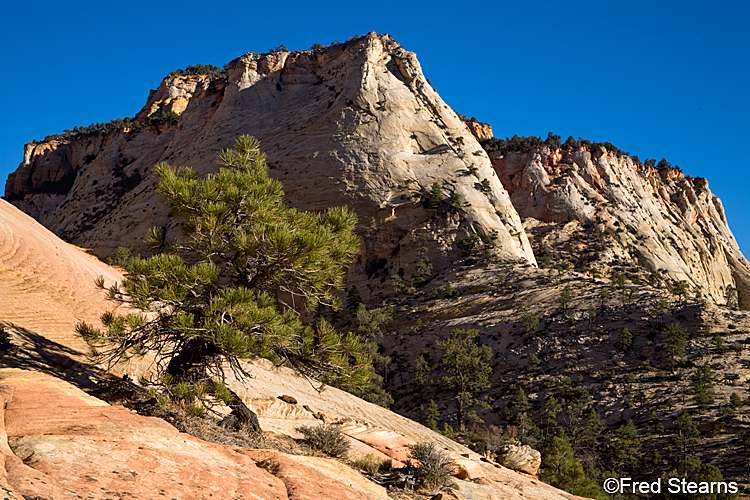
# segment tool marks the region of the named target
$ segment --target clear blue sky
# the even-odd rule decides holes
[[[557,134],[610,142],[642,158],[665,158],[691,175],[707,177],[712,191],[723,199],[730,225],[746,254],[750,254],[750,142],[750,1],[555,1],[476,2],[296,2],[58,2],[4,3],[0,10],[0,44],[5,68],[0,82],[2,121],[0,128],[0,180],[21,162],[23,143],[76,126],[134,115],[144,104],[148,94],[169,71],[195,63],[221,65],[246,52],[263,52],[282,43],[291,49],[306,49],[316,42],[327,44],[371,31],[390,34],[408,50],[416,52],[426,75],[447,103],[457,111],[491,123],[496,136]]]

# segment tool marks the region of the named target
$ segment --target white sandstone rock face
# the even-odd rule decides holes
[[[357,212],[363,244],[361,259],[350,270],[350,283],[364,282],[364,278],[383,277],[401,271],[409,277],[415,258],[414,235],[427,229],[433,237],[426,245],[435,268],[446,265],[457,255],[454,240],[471,233],[496,234],[497,254],[503,259],[536,263],[518,215],[487,156],[458,116],[449,108],[426,81],[416,57],[387,36],[372,34],[318,51],[243,55],[230,63],[228,80],[168,76],[138,116],[148,116],[163,110],[182,113],[178,125],[166,124],[57,144],[31,145],[23,164],[7,180],[6,195],[13,203],[69,242],[92,249],[98,256],[111,255],[119,245],[142,250],[142,239],[148,226],[166,226],[170,237],[176,235],[164,201],[154,193],[153,165],[162,160],[174,165],[191,165],[203,174],[216,169],[215,158],[218,149],[231,147],[240,134],[256,135],[267,155],[271,175],[283,182],[288,201],[302,209],[317,210],[336,205],[348,205]],[[446,199],[453,193],[460,194],[462,205],[457,214],[435,220],[419,201],[437,181]],[[63,171],[70,186],[54,186]],[[488,180],[490,191],[480,189],[481,180]],[[174,103],[187,100],[183,111]]]
[[[493,164],[528,230],[548,222],[544,230],[556,237],[564,237],[568,220],[590,226],[590,231],[609,231],[615,243],[602,252],[603,256],[646,266],[651,271],[660,271],[667,277],[677,281],[684,280],[718,303],[725,303],[725,292],[728,285],[736,286],[746,298],[750,289],[750,265],[741,252],[728,226],[721,202],[709,189],[706,179],[686,177],[676,169],[656,169],[635,164],[630,157],[619,157],[601,148],[591,151],[581,148],[551,150],[545,146],[524,152],[491,153]]]

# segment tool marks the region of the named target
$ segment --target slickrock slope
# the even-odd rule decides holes
[[[161,160],[176,165],[192,165],[202,173],[215,169],[216,150],[232,146],[237,135],[250,134],[260,139],[274,177],[281,180],[292,205],[315,210],[335,205],[348,205],[357,212],[364,247],[361,260],[352,270],[352,283],[378,272],[385,277],[403,268],[408,276],[415,259],[414,232],[431,226],[430,214],[420,202],[435,181],[441,184],[445,198],[454,192],[461,195],[462,208],[435,233],[436,245],[429,248],[434,265],[447,264],[454,240],[467,234],[496,232],[500,258],[534,262],[534,257],[519,218],[485,154],[459,117],[446,105],[425,79],[416,57],[387,36],[372,34],[317,51],[246,54],[228,64],[228,79],[211,80],[204,77],[168,76],[137,116],[142,120],[166,111],[178,112],[188,101],[176,125],[162,124],[70,141],[56,141],[27,145],[23,163],[7,180],[5,197],[64,239],[104,256],[123,245],[139,250],[145,230],[152,225],[173,227],[163,201],[153,191],[152,166]],[[491,191],[481,191],[479,182],[487,178]],[[469,175],[469,167],[477,168],[476,175]]]
[[[120,406],[111,406],[86,394],[63,381],[44,374],[19,369],[0,369],[0,490],[11,500],[26,498],[56,499],[74,495],[91,499],[104,499],[125,494],[130,498],[221,499],[296,500],[385,500],[389,498],[384,488],[370,482],[343,463],[329,459],[288,455],[271,450],[249,449],[208,443],[178,431],[160,419],[140,416]],[[490,500],[503,498],[560,499],[574,500],[579,497],[566,494],[536,480],[485,464],[466,460],[470,465],[462,469],[471,481],[456,480],[455,498],[464,499],[484,498]]]
[[[332,460],[312,459],[312,467],[274,451],[251,450],[208,443],[178,431],[160,419],[139,416],[122,407],[108,405],[58,379],[38,373],[13,369],[0,369],[0,396],[4,403],[0,410],[0,486],[11,499],[30,498],[58,499],[76,495],[80,498],[103,499],[127,494],[128,498],[221,499],[315,499],[320,498],[349,500],[388,499],[385,489],[370,483],[342,463],[328,469],[315,463],[326,464]],[[346,478],[343,483],[334,478],[338,475]]]
[[[685,280],[719,303],[725,303],[725,292],[728,285],[736,286],[744,297],[750,297],[750,265],[741,252],[729,228],[721,202],[710,190],[706,179],[686,177],[675,169],[656,169],[635,164],[628,156],[618,156],[600,147],[591,152],[583,148],[555,149],[540,147],[523,152],[491,153],[492,162],[532,238],[554,248],[565,248],[580,258],[585,256],[590,266],[604,268],[619,264],[644,267],[648,272],[657,271],[676,281]]]
[[[67,344],[75,348],[84,349],[85,343],[68,337],[78,321],[98,322],[100,314],[114,306],[105,300],[104,293],[94,285],[94,280],[99,276],[105,277],[105,282],[109,284],[122,278],[116,270],[76,247],[63,241],[30,217],[3,200],[0,200],[0,302],[1,306],[0,322],[44,334],[55,342],[63,331]]]

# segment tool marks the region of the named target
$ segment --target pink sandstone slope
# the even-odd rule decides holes
[[[102,312],[114,306],[105,299],[105,293],[96,287],[94,281],[99,276],[104,276],[106,284],[123,278],[116,270],[76,247],[63,241],[32,218],[5,201],[0,199],[0,323],[33,331],[69,347],[84,350],[85,344],[71,335],[77,322],[82,321],[93,323],[97,322]]]

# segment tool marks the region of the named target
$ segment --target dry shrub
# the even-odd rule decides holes
[[[410,452],[408,457],[407,466],[415,471],[417,485],[422,487],[430,491],[437,491],[448,484],[451,475],[454,471],[455,467],[452,461],[446,452],[438,448],[434,442],[424,442],[409,446]]]
[[[326,424],[321,424],[317,426],[302,426],[295,429],[305,436],[304,440],[307,445],[314,449],[334,458],[340,458],[345,456],[350,448],[350,444],[347,439],[340,431],[337,427]]]

